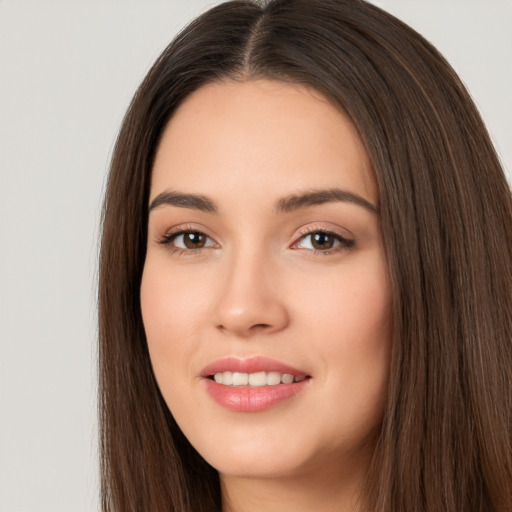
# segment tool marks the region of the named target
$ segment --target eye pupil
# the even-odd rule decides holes
[[[331,234],[323,233],[319,232],[312,235],[312,244],[315,249],[329,249],[333,247],[334,243],[334,238]]]
[[[189,232],[184,235],[184,244],[187,248],[192,249],[196,249],[201,248],[205,245],[206,241],[206,236],[198,232]]]

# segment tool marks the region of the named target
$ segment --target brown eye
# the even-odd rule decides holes
[[[319,250],[324,250],[331,249],[334,245],[336,240],[334,236],[331,234],[321,232],[310,234],[311,238],[311,242],[314,249]]]
[[[217,246],[215,242],[210,237],[203,233],[198,231],[181,231],[176,233],[165,235],[162,238],[158,243],[164,245],[168,245],[176,249],[185,250],[197,250]]]
[[[306,249],[321,252],[325,252],[329,254],[331,249],[334,251],[352,248],[356,244],[354,240],[347,239],[338,234],[326,231],[315,231],[303,235],[300,239],[294,246],[295,249]]]
[[[183,242],[184,246],[188,249],[197,249],[202,248],[205,246],[207,239],[206,235],[199,232],[188,232],[183,234]]]

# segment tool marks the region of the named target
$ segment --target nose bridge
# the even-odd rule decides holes
[[[234,248],[224,262],[223,277],[216,307],[216,327],[221,330],[242,337],[246,337],[258,332],[276,332],[286,326],[288,322],[288,313],[281,297],[278,284],[279,280],[279,268],[276,260],[265,246],[255,246],[253,241],[245,244],[240,244]]]

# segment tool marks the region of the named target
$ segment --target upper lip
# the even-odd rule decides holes
[[[308,376],[308,373],[304,371],[283,363],[279,361],[264,357],[258,356],[248,358],[228,357],[217,360],[203,368],[200,374],[201,377],[208,377],[217,373],[227,371],[243,373],[254,373],[264,371],[269,372],[273,371],[283,374],[290,374],[296,376]]]

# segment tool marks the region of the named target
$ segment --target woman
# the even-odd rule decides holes
[[[137,92],[124,121],[114,153],[105,202],[100,273],[100,399],[103,510],[247,511],[292,508],[296,510],[439,511],[504,511],[512,509],[512,273],[511,196],[497,158],[478,113],[454,72],[434,48],[408,27],[376,7],[359,0],[276,0],[266,3],[232,1],[214,8],[188,26],[158,59]]]

